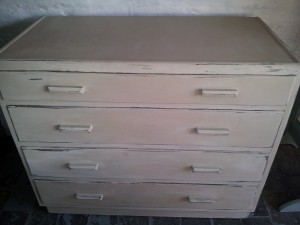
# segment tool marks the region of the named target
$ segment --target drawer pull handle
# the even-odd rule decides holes
[[[225,136],[229,135],[229,129],[224,128],[223,130],[223,128],[219,129],[218,128],[214,129],[210,129],[196,128],[196,133],[199,135],[204,135],[221,136]]]
[[[236,97],[238,94],[238,90],[236,89],[201,89],[201,96],[214,97]]]
[[[57,128],[60,132],[86,132],[91,133],[93,128],[93,126],[91,125],[81,125],[83,126],[75,125],[58,125]]]
[[[103,194],[93,193],[76,193],[75,197],[77,198],[75,199],[82,200],[103,200],[103,196],[104,198]]]
[[[50,92],[57,93],[57,92],[62,93],[75,93],[84,94],[86,90],[85,86],[47,86],[48,91]]]
[[[98,163],[84,163],[86,164],[82,163],[68,163],[68,166],[70,170],[74,170],[72,169],[77,170],[98,170]]]
[[[192,166],[192,170],[193,172],[208,173],[218,173],[218,174],[222,173],[222,169],[220,168],[200,167],[192,165],[191,168]]]
[[[215,200],[203,198],[195,196],[189,196],[188,199],[190,203],[202,203],[215,204]]]

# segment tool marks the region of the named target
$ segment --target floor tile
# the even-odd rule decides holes
[[[119,216],[119,225],[149,225],[149,219],[148,217],[138,216]]]
[[[15,212],[11,211],[4,211],[6,212],[2,212],[0,216],[0,224],[3,225],[24,225],[26,222],[29,216],[29,213],[25,212],[21,212],[19,211]]]
[[[182,218],[181,221],[181,225],[211,225],[210,219],[200,218]]]
[[[84,215],[70,214],[63,214],[59,217],[57,225],[86,225],[88,221],[88,215]]]
[[[277,211],[273,211],[269,214],[271,214],[271,219],[273,223],[273,225],[300,225],[300,212],[294,213],[281,213]]]
[[[267,207],[262,197],[259,200],[259,201],[254,213],[251,215],[254,217],[268,217],[269,215],[269,211],[268,213]]]
[[[88,221],[87,225],[116,225],[118,224],[118,220],[117,216],[106,216],[94,215],[90,215],[88,219]]]
[[[272,225],[270,218],[245,218],[247,219],[243,219],[241,220],[242,224],[243,225]]]
[[[239,219],[213,219],[213,224],[216,225],[242,225],[241,222],[241,220]]]
[[[150,225],[180,225],[180,218],[170,217],[153,217],[152,220],[152,224]]]
[[[28,219],[29,220],[26,225],[56,225],[58,218],[58,214],[51,214],[46,211],[35,211],[33,214],[32,212]]]

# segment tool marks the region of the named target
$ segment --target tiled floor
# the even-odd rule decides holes
[[[15,150],[13,150],[13,145],[10,140],[1,141],[0,174],[0,225],[300,225],[300,213],[278,213],[278,207],[283,203],[296,198],[300,198],[300,150],[288,145],[282,145],[280,148],[258,206],[256,212],[248,218],[244,219],[221,219],[179,218],[143,217],[121,216],[72,215],[66,214],[50,214],[43,208],[38,206],[22,167],[21,163]]]

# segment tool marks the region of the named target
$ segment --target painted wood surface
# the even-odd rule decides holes
[[[244,18],[251,23],[250,29],[241,26],[242,20],[229,18],[242,39],[249,40],[250,45],[230,39],[232,46],[220,41],[221,48],[215,49],[219,45],[205,46],[206,51],[196,53],[203,46],[193,47],[193,40],[206,42],[206,37],[196,39],[186,34],[174,37],[174,43],[182,38],[191,40],[186,48],[195,47],[194,53],[182,58],[187,53],[180,50],[184,45],[165,51],[164,47],[157,51],[153,48],[139,56],[139,51],[147,45],[152,34],[144,39],[144,45],[137,46],[132,55],[125,54],[130,45],[119,48],[121,54],[110,57],[106,54],[113,50],[109,44],[103,52],[90,52],[88,57],[107,57],[101,60],[89,60],[84,54],[89,47],[75,53],[82,44],[80,35],[71,38],[79,39],[75,49],[73,39],[66,42],[69,37],[60,32],[62,42],[53,43],[57,45],[64,44],[65,50],[51,48],[29,52],[27,47],[32,44],[43,45],[45,40],[41,39],[33,43],[32,33],[38,38],[50,31],[41,25],[47,18],[31,27],[3,49],[0,62],[0,76],[1,106],[40,204],[47,206],[50,212],[69,213],[97,213],[160,216],[227,217],[244,217],[254,210],[273,161],[299,85],[299,64],[297,60],[258,18]],[[123,176],[115,179],[113,173],[107,178],[92,176],[100,171],[102,163],[94,162],[98,155],[111,165],[118,165],[118,169],[109,171],[116,174],[122,169]],[[200,87],[200,96],[209,99],[198,103],[196,95],[190,96],[191,88],[199,90],[198,81],[208,86]],[[81,175],[64,175],[63,168],[54,169],[63,163],[69,171],[84,170]],[[187,180],[182,179],[181,172],[175,172],[174,165],[182,165],[186,162],[192,165],[182,173]],[[187,178],[185,172],[208,174],[206,180]],[[167,35],[178,27],[171,27],[158,35]],[[120,37],[125,44],[130,39],[121,36],[110,39],[112,43]],[[65,163],[59,160],[68,159],[71,153],[74,161]],[[191,162],[201,155],[201,165]],[[108,203],[106,197],[111,191],[114,195]],[[192,23],[181,29],[190,29],[196,24]],[[226,29],[215,29],[217,35]],[[139,178],[139,173],[145,173],[145,179]],[[134,175],[135,168],[144,168]],[[265,48],[257,49],[253,48],[263,44]],[[261,29],[260,35],[250,36]],[[224,40],[234,33],[227,32]],[[210,164],[221,163],[222,168]],[[156,174],[149,184],[152,172]],[[186,197],[177,197],[187,191]],[[32,176],[30,168],[38,174]],[[156,56],[161,49],[166,52]],[[63,60],[55,60],[68,56],[72,56]],[[157,60],[145,60],[155,56]],[[209,27],[209,32],[215,31],[213,27]],[[114,89],[123,90],[122,95]],[[126,169],[132,173],[124,175]],[[99,194],[100,189],[108,192]],[[258,53],[269,48],[273,50]],[[199,33],[191,29],[191,34]],[[59,50],[62,55],[55,55]],[[13,58],[6,58],[10,53]],[[213,42],[219,39],[208,39]],[[241,177],[247,181],[236,179]],[[158,201],[162,203],[155,207]],[[115,61],[119,57],[124,59]],[[232,169],[237,166],[241,169]]]
[[[218,182],[251,181],[260,181],[266,164],[267,157],[260,154],[238,153],[223,153],[196,151],[181,151],[171,150],[167,151],[159,150],[141,150],[95,149],[83,149],[73,150],[61,149],[33,150],[24,150],[24,154],[32,175],[37,176],[64,177],[93,178],[103,180],[114,180],[129,181],[133,180],[154,181],[166,183],[174,181],[184,183]]]
[[[157,144],[221,146],[271,147],[280,124],[283,112],[259,112],[225,111],[187,110],[147,109],[123,108],[49,108],[27,107],[9,107],[9,112],[18,136],[18,139],[23,142],[33,141],[40,142],[58,142],[116,144]],[[76,130],[67,132],[62,132],[58,129],[60,125],[77,126],[93,126],[92,132],[80,131]],[[228,129],[230,133],[223,135],[218,135],[217,129]],[[211,130],[211,134],[199,134],[198,129],[205,130]]]
[[[35,184],[38,186],[39,193],[44,203],[50,206],[61,205],[61,206],[102,207],[134,207],[149,208],[198,209],[202,210],[209,209],[232,209],[245,210],[251,207],[256,188],[244,187],[235,187],[216,185],[165,184],[125,183],[88,183],[56,182],[35,180]],[[103,200],[79,200],[75,197],[77,193],[102,194]],[[193,198],[203,199],[203,202],[194,203],[189,201],[189,195]],[[211,200],[215,203],[204,201],[206,200]]]
[[[45,72],[49,71],[56,72],[83,72],[90,73],[94,72],[109,73],[118,73],[125,74],[129,73],[148,74],[182,74],[193,75],[197,74],[199,75],[203,74],[212,75],[233,75],[231,74],[240,75],[270,75],[274,76],[291,75],[295,76],[299,73],[300,63],[234,63],[236,62],[228,63],[220,62],[216,63],[204,62],[131,62],[123,62],[101,61],[97,62],[93,61],[81,61],[81,62],[69,60],[59,61],[53,61],[49,60],[45,61],[31,60],[0,60],[0,65],[1,71],[16,71],[20,72],[25,71],[34,71]]]
[[[48,73],[26,72],[20,73],[4,72],[0,72],[0,87],[2,95],[5,100],[26,100],[57,101],[74,101],[112,103],[121,103],[168,104],[203,104],[214,105],[218,104],[267,106],[286,105],[294,78],[293,76],[238,76],[234,75],[230,76],[189,76],[169,74],[170,75],[158,74],[147,74],[143,75],[129,74],[63,73]],[[235,94],[230,94],[233,89]]]
[[[85,214],[108,215],[117,215],[144,216],[148,216],[171,217],[185,217],[208,218],[247,218],[251,212],[248,210],[204,210],[182,209],[168,209],[162,208],[154,209],[156,208],[126,207],[100,207],[98,206],[93,208],[83,207],[68,207],[58,206],[54,207],[49,205],[47,208],[48,212],[53,213],[58,213],[81,214]]]
[[[294,62],[294,58],[289,53],[269,32],[262,21],[254,17],[199,17],[195,16],[191,17],[160,16],[152,17],[46,17],[0,54],[0,59],[59,60],[122,61],[160,61],[191,62]]]
[[[21,147],[22,155],[24,150],[32,150],[32,149],[45,151],[54,150],[60,151],[64,149],[69,150],[92,149],[123,149],[142,150],[149,151],[154,150],[152,151],[169,150],[177,150],[181,151],[185,150],[190,151],[216,152],[239,153],[246,153],[250,154],[252,153],[256,154],[260,154],[264,156],[268,156],[273,148],[266,148],[240,147],[213,146],[199,146],[177,145],[147,145],[127,144],[129,145],[122,144],[116,145],[118,144],[109,144],[103,145],[99,144],[79,143],[50,143],[30,142],[26,142],[26,146],[25,144],[18,141],[19,144],[22,144]],[[15,132],[14,130],[11,131]]]

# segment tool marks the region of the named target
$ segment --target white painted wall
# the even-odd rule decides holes
[[[258,16],[262,18],[271,28],[288,46],[293,51],[300,57],[300,0],[47,0],[0,0],[0,44],[3,44],[10,39],[27,26],[30,22],[39,17],[45,15],[233,15]]]

